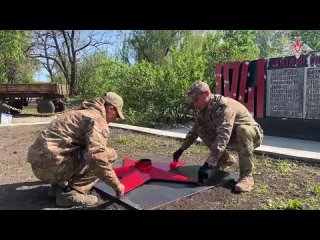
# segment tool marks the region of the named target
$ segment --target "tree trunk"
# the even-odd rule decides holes
[[[75,96],[76,92],[76,67],[75,63],[72,63],[71,65],[70,84],[70,96]]]

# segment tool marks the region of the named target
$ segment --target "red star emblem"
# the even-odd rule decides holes
[[[114,168],[115,173],[121,179],[121,183],[125,186],[125,193],[126,193],[134,189],[150,180],[163,180],[168,181],[183,182],[196,183],[196,181],[189,178],[185,176],[170,172],[170,170],[174,169],[185,164],[184,161],[165,163],[159,162],[153,162],[149,159],[142,159],[137,161],[129,158],[130,157],[125,157],[124,160],[123,167]]]
[[[294,47],[295,47],[296,52],[299,52],[301,48],[301,45],[299,40],[297,39]]]

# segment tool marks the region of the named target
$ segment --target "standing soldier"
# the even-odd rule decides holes
[[[198,176],[200,182],[208,178],[213,167],[223,170],[234,163],[234,160],[226,149],[227,145],[231,144],[236,146],[239,152],[239,157],[240,177],[235,187],[235,191],[243,192],[252,191],[254,183],[252,174],[253,172],[253,152],[255,148],[259,147],[263,139],[263,132],[259,124],[253,118],[245,106],[233,99],[211,93],[209,86],[205,82],[198,81],[192,85],[188,92],[188,101],[193,104],[198,111],[197,117],[193,127],[186,137],[180,149],[173,154],[173,160],[177,161],[183,152],[192,145],[199,136],[207,147],[212,151],[205,163],[199,170]]]
[[[51,184],[48,195],[56,198],[56,204],[63,207],[80,206],[88,206],[98,203],[98,198],[89,193],[91,189],[99,178],[111,186],[120,197],[124,192],[124,187],[120,182],[112,168],[112,164],[118,157],[116,152],[113,148],[107,147],[107,143],[109,136],[109,132],[108,123],[113,122],[119,117],[124,118],[122,111],[123,105],[123,101],[120,96],[112,92],[108,92],[105,96],[96,99],[92,101],[84,101],[80,110],[72,111],[61,116],[53,121],[48,128],[41,131],[38,137],[34,143],[30,148],[28,154],[28,160],[36,177]]]

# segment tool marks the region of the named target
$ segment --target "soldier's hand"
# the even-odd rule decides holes
[[[116,186],[115,190],[117,198],[118,197],[120,197],[124,195],[125,187],[122,183],[120,183]]]
[[[180,157],[184,151],[185,150],[182,150],[181,148],[179,149],[175,152],[173,154],[173,161],[176,162],[177,162]]]

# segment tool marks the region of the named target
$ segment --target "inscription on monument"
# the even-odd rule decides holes
[[[305,118],[310,119],[320,119],[320,68],[310,68],[307,70],[306,91],[306,113]]]
[[[295,69],[284,69],[270,70],[269,74],[271,74],[270,79],[269,92],[269,116],[276,117],[303,118],[303,99],[304,77],[304,68],[297,68]]]

